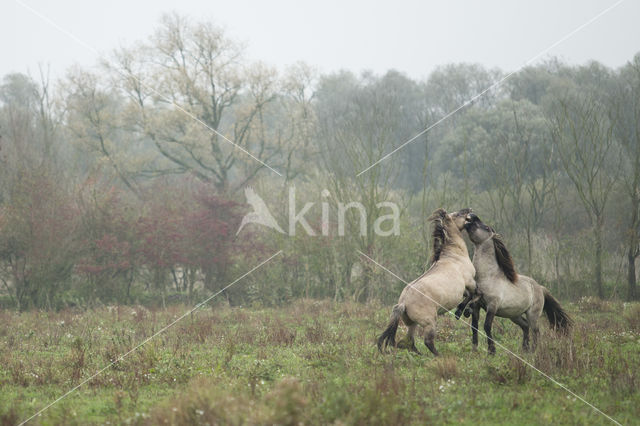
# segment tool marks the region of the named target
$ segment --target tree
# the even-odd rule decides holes
[[[555,174],[556,166],[552,145],[548,139],[548,134],[541,110],[526,101],[515,102],[506,101],[496,109],[502,110],[501,125],[496,122],[496,148],[484,152],[489,157],[485,159],[497,172],[496,187],[506,192],[506,198],[511,207],[509,212],[503,211],[501,215],[510,225],[511,229],[524,229],[527,243],[527,273],[532,274],[533,248],[532,235],[540,226],[556,184]]]
[[[59,136],[60,115],[51,92],[47,74],[41,69],[39,83],[24,74],[10,74],[4,77],[0,90],[0,279],[4,287],[12,294],[19,309],[25,309],[31,306],[42,307],[55,307],[62,288],[69,283],[78,248],[75,231],[77,224],[77,207],[70,191],[63,188],[68,182],[65,177],[63,156],[64,148]]]
[[[488,200],[497,225],[508,228],[512,232],[524,231],[526,237],[527,273],[532,273],[533,246],[532,237],[541,224],[553,190],[556,184],[555,171],[557,167],[543,114],[541,108],[526,100],[516,101],[505,99],[486,109],[475,109],[469,112],[463,122],[445,138],[444,142],[454,154],[454,169],[459,169],[466,161],[470,170],[469,177],[474,183],[475,191],[483,194],[482,198]],[[465,160],[462,156],[470,158]]]
[[[83,186],[78,195],[81,214],[81,224],[78,237],[82,248],[82,253],[75,266],[75,272],[88,281],[88,288],[78,288],[78,293],[83,297],[104,301],[114,300],[122,303],[133,302],[131,290],[141,263],[139,253],[138,223],[140,208],[140,201],[123,190],[113,187],[109,187],[98,184],[89,179]]]
[[[372,255],[376,247],[376,234],[373,226],[375,221],[382,213],[389,214],[378,203],[390,200],[393,185],[397,178],[401,163],[398,158],[383,162],[356,178],[356,175],[391,151],[398,141],[408,138],[415,129],[412,120],[416,119],[409,108],[402,109],[404,89],[414,83],[398,73],[390,72],[381,78],[366,74],[359,78],[344,72],[327,77],[322,81],[317,95],[318,141],[321,146],[323,172],[328,175],[328,188],[338,215],[344,212],[350,233],[346,236],[352,241],[351,247],[356,247],[364,253]],[[362,285],[353,292],[355,300],[366,300],[376,294],[371,287],[371,276],[370,263],[365,262]],[[352,262],[357,253],[346,248],[345,261]],[[364,209],[347,206],[352,201],[359,201]],[[336,204],[336,200],[343,203],[342,210]],[[351,276],[350,268],[346,273]]]
[[[47,74],[41,69],[39,83],[27,75],[16,73],[4,76],[0,89],[0,165],[0,203],[6,198],[19,174],[36,169],[46,169],[50,171],[57,167],[60,162],[61,143],[58,139],[58,129],[60,122],[60,115],[56,109],[50,91],[50,84]]]
[[[454,111],[459,110],[436,127],[429,131],[434,150],[432,165],[435,170],[436,176],[450,171],[452,167],[447,167],[452,159],[446,155],[450,152],[443,140],[449,131],[454,131],[458,125],[464,125],[467,114],[473,110],[488,108],[503,96],[499,87],[485,92],[500,79],[502,73],[497,69],[488,70],[477,64],[470,64],[460,63],[438,67],[429,77],[424,88],[427,105],[427,113],[425,118],[430,118],[422,128],[426,128]],[[463,203],[468,205],[470,194],[470,186],[469,163],[471,159],[467,154],[470,145],[467,137],[462,140],[460,163],[458,168],[453,169],[455,175],[460,177]],[[470,104],[466,104],[482,92],[485,93]]]
[[[536,105],[543,105],[544,99],[550,92],[550,90],[557,81],[570,76],[570,68],[562,63],[556,58],[551,58],[539,65],[526,67],[514,74],[506,81],[504,85],[509,94],[509,98],[516,101],[527,100]]]
[[[441,117],[451,112],[487,89],[501,78],[502,72],[496,69],[488,70],[478,64],[472,64],[460,63],[441,66],[430,74],[425,89],[426,95],[435,112]],[[499,91],[489,91],[477,99],[475,103],[483,107],[488,107],[500,96]],[[451,118],[456,121],[461,117],[457,114]]]
[[[275,70],[263,64],[248,66],[242,61],[242,46],[227,37],[221,29],[208,22],[193,23],[181,16],[174,14],[163,17],[159,28],[149,42],[137,48],[116,51],[116,65],[110,68],[121,90],[126,96],[131,129],[160,155],[160,161],[149,163],[138,172],[145,177],[181,173],[190,173],[205,182],[213,183],[223,192],[229,190],[232,180],[236,180],[236,189],[252,178],[280,153],[276,143],[267,137],[264,114],[277,98],[278,78]]]
[[[239,226],[242,216],[239,203],[231,200],[224,199],[214,192],[210,186],[200,185],[192,190],[190,208],[184,211],[180,219],[183,236],[181,247],[181,263],[186,266],[199,269],[203,273],[205,289],[212,291],[218,291],[229,279],[236,256],[240,255],[248,259],[259,252],[262,246],[257,242],[251,242],[245,239],[235,240],[235,233]],[[189,288],[190,296],[193,289],[193,281]],[[224,294],[229,298],[229,292]]]
[[[627,296],[630,301],[638,298],[635,263],[640,253],[640,54],[636,54],[632,60],[619,70],[615,79],[615,90],[610,101],[614,124],[614,132],[622,151],[622,175],[625,190],[629,200],[629,219],[627,235],[627,260],[628,268],[627,275],[628,289]]]
[[[550,122],[552,137],[564,171],[572,182],[593,225],[594,239],[594,275],[598,295],[604,298],[604,292],[602,271],[603,255],[603,233],[605,222],[605,209],[618,173],[618,167],[613,156],[614,141],[613,124],[607,113],[608,108],[602,96],[594,86],[583,84],[582,86],[565,89],[556,95],[552,102]],[[592,64],[588,69],[582,70],[583,77],[590,73],[593,81],[600,83],[608,78],[608,72],[596,64]],[[602,85],[598,84],[597,88],[602,89]]]
[[[124,115],[120,112],[124,103],[117,95],[110,92],[108,87],[101,87],[99,76],[82,70],[74,70],[69,73],[65,82],[65,100],[67,115],[67,128],[70,138],[82,152],[95,156],[98,161],[93,167],[98,170],[104,162],[113,170],[113,175],[117,178],[130,190],[135,193],[139,192],[132,178],[132,172],[128,166],[131,162],[130,156],[135,150],[131,143],[132,138],[127,134],[122,122]]]
[[[30,172],[23,172],[15,182],[10,191],[11,203],[4,206],[0,212],[0,276],[6,288],[13,292],[18,308],[22,310],[30,307],[47,308],[54,308],[65,287],[69,284],[80,248],[77,237],[78,221],[78,209],[71,195],[64,188],[59,177],[49,175],[45,170],[34,170]]]
[[[274,118],[274,121],[284,121],[284,125],[278,127],[278,135],[276,139],[281,147],[281,154],[284,165],[285,182],[291,182],[295,177],[308,175],[315,170],[308,166],[318,160],[319,149],[313,144],[317,127],[316,113],[313,104],[318,76],[317,70],[305,63],[300,62],[288,67],[282,80],[282,94],[279,99],[282,108]]]

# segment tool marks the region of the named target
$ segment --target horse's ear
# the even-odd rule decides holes
[[[496,260],[500,268],[510,282],[514,283],[517,281],[517,274],[514,263],[511,256],[503,242],[499,234],[495,234],[493,238],[494,248],[495,252]]]

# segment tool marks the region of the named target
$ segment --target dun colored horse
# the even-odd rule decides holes
[[[388,345],[396,346],[395,337],[400,319],[409,328],[406,338],[397,346],[418,352],[414,342],[414,334],[418,325],[422,326],[424,331],[424,343],[434,355],[438,355],[434,342],[436,334],[436,320],[438,314],[442,314],[454,308],[463,300],[465,293],[470,294],[475,293],[475,270],[470,260],[466,245],[461,233],[464,227],[466,216],[472,212],[469,208],[449,214],[443,209],[437,209],[429,218],[433,225],[433,251],[431,267],[421,276],[406,286],[400,296],[398,304],[394,306],[388,326],[378,339],[377,344],[380,351]]]
[[[495,354],[495,346],[492,336],[492,323],[495,316],[508,318],[521,327],[523,334],[522,348],[529,351],[529,330],[533,335],[532,350],[535,350],[539,333],[538,320],[544,310],[551,326],[557,331],[565,332],[571,327],[572,320],[546,288],[538,284],[533,278],[516,273],[513,261],[500,236],[490,227],[485,225],[475,214],[471,213],[467,215],[464,227],[475,247],[473,259],[476,275],[477,292],[470,303],[472,307],[472,342],[475,348],[478,343],[477,331],[480,306],[487,312],[484,324],[484,330],[487,336],[489,354]],[[455,316],[458,317],[471,297],[468,297],[458,308]]]

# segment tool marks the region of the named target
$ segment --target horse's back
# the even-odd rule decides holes
[[[496,303],[497,307],[496,315],[503,317],[512,317],[520,315],[526,312],[533,306],[537,306],[543,298],[541,286],[532,278],[528,276],[519,274],[516,282],[512,283],[505,278],[494,281],[494,287],[487,295],[486,300],[487,304]],[[485,291],[484,287],[481,291]]]

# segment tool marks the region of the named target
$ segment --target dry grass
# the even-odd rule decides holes
[[[446,381],[454,378],[458,376],[458,362],[456,358],[451,356],[446,356],[434,360],[433,365],[436,376]]]
[[[624,311],[624,316],[629,326],[632,330],[640,332],[640,304],[636,303],[626,305]]]
[[[443,356],[434,359],[419,340],[420,356],[397,349],[386,355],[378,354],[374,342],[389,317],[389,307],[303,300],[281,309],[241,309],[222,306],[198,311],[101,374],[76,393],[47,412],[41,421],[46,424],[232,424],[376,424],[481,423],[498,418],[511,423],[593,423],[601,420],[581,403],[566,398],[566,394],[521,362],[500,349],[495,357],[486,356],[486,341],[482,338],[479,352],[471,351],[470,330],[459,322],[441,318],[436,344]],[[189,309],[183,306],[148,310],[137,307],[113,307],[84,312],[73,311],[16,313],[1,310],[0,317],[12,326],[0,331],[0,424],[14,424],[112,361]],[[563,337],[544,327],[536,354],[522,353],[520,328],[505,320],[496,320],[495,338],[529,362],[582,395],[625,424],[640,416],[640,335],[637,331],[639,304],[593,312],[599,301],[567,306],[577,322],[571,334]],[[398,339],[407,331],[399,330]]]

